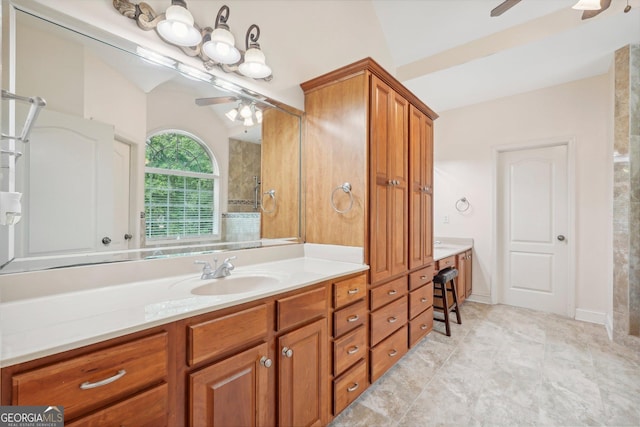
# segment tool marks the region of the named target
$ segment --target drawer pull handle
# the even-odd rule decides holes
[[[390,317],[387,319],[388,323],[394,323],[399,319],[396,317]]]
[[[391,295],[389,296],[397,294],[397,290],[390,290],[389,292],[388,290],[388,295]]]
[[[357,288],[353,289],[349,289],[348,292],[349,295],[357,294],[359,291],[359,289]]]
[[[428,325],[424,324],[421,325],[421,330],[425,330],[428,329]]]
[[[91,389],[107,385],[116,381],[121,378],[126,374],[126,370],[122,369],[117,372],[116,374],[111,377],[107,378],[103,380],[92,383],[87,381],[80,385],[80,389],[85,390]]]
[[[351,349],[347,350],[347,354],[351,355],[357,353],[359,351],[359,347],[357,346],[353,346]]]
[[[347,322],[354,322],[358,320],[359,319],[359,315],[354,315],[347,318]]]
[[[265,367],[269,369],[272,365],[272,360],[268,358],[265,356],[263,356],[260,360],[260,364]]]
[[[428,298],[424,297],[419,300],[423,303],[426,303],[428,300]]]
[[[347,388],[348,393],[349,392],[352,392],[358,389],[359,385],[359,383],[354,383],[354,385],[352,386]]]
[[[388,353],[389,358],[390,357],[393,357],[397,355],[398,353],[398,351],[394,349],[392,350]]]
[[[288,358],[291,358],[293,355],[293,351],[292,349],[287,347],[283,347],[282,350],[282,355]]]
[[[419,277],[421,278],[419,279],[423,280],[427,279],[427,276],[423,276],[425,275]]]

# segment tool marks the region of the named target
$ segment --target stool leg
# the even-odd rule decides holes
[[[461,318],[459,310],[458,300],[457,296],[456,285],[453,279],[450,282],[450,283],[452,290],[455,310],[457,322],[459,324],[461,324]]]
[[[442,293],[443,307],[444,307],[443,311],[445,324],[446,336],[451,336],[450,326],[449,321],[449,310],[448,305],[447,294],[446,283],[443,283],[442,288]]]

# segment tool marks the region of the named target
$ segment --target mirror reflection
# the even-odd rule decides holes
[[[3,148],[13,144],[23,155],[17,158],[4,156],[0,190],[22,192],[22,219],[16,225],[2,229],[3,258],[0,273],[33,270],[86,263],[106,262],[275,244],[300,237],[300,117],[255,93],[237,87],[231,92],[221,87],[220,80],[167,58],[154,56],[153,52],[138,49],[137,55],[79,34],[23,12],[16,11],[15,61],[5,62],[11,56],[3,51],[3,63],[9,64],[3,75],[3,88],[8,87],[10,76],[15,76],[14,93],[43,97],[47,102],[33,126],[29,143],[2,141]],[[19,128],[28,113],[28,106],[13,101],[4,104],[2,130]]]

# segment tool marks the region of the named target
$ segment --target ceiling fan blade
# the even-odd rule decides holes
[[[240,100],[240,98],[236,96],[224,96],[222,97],[200,98],[196,99],[195,102],[198,106],[203,106],[219,104],[228,103]]]
[[[611,4],[611,0],[600,0],[601,8],[602,9],[596,10],[584,10],[582,16],[581,20],[589,19],[596,16],[605,10],[609,8]]]
[[[491,17],[495,17],[499,16],[520,2],[522,0],[505,0],[505,1],[496,7],[492,10],[491,9],[490,15]]]

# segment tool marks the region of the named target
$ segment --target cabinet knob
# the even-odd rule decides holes
[[[282,355],[288,358],[291,358],[293,355],[293,351],[292,349],[287,347],[283,347],[282,351]]]
[[[388,182],[387,182],[389,186],[393,186],[394,185],[394,181],[392,180],[388,180]]]
[[[263,356],[260,360],[260,364],[265,367],[269,369],[272,365],[272,360],[268,358],[265,356]]]

